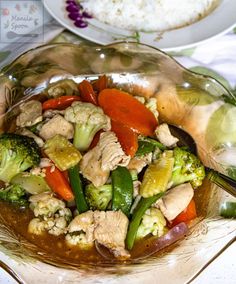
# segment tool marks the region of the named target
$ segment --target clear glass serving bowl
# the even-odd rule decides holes
[[[160,120],[176,126],[182,128],[192,136],[196,143],[199,156],[205,165],[232,177],[236,176],[235,162],[236,140],[235,122],[236,118],[236,107],[224,101],[232,98],[232,94],[214,79],[188,71],[169,56],[159,50],[140,44],[123,42],[105,46],[62,44],[46,45],[26,52],[9,65],[4,68],[0,75],[0,126],[1,132],[9,129],[10,122],[18,113],[18,107],[20,103],[32,97],[36,98],[56,87],[59,92],[66,94],[70,91],[67,81],[57,83],[62,80],[70,79],[77,83],[85,79],[92,80],[105,73],[108,78],[109,85],[127,91],[131,94],[157,98],[157,102]],[[20,283],[37,283],[41,281],[48,283],[113,283],[136,281],[135,283],[149,283],[158,277],[160,283],[165,280],[168,274],[169,283],[183,283],[192,279],[218,254],[232,241],[236,227],[235,221],[222,219],[219,215],[219,204],[232,198],[207,180],[195,193],[197,204],[198,218],[191,226],[190,233],[182,240],[154,256],[143,261],[116,264],[112,264],[106,261],[97,265],[80,262],[69,261],[58,256],[50,254],[12,230],[11,226],[4,219],[0,211],[0,265],[17,278]]]

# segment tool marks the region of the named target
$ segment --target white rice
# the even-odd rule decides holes
[[[85,9],[100,21],[116,27],[121,28],[142,31],[162,31],[176,28],[188,25],[198,20],[206,15],[215,8],[219,0],[87,0],[83,1],[80,1]]]

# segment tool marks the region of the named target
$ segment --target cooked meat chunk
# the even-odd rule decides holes
[[[194,193],[193,189],[190,183],[185,183],[170,189],[164,197],[156,202],[155,206],[159,208],[168,221],[175,219],[175,217],[181,213],[188,205],[193,197]]]
[[[32,100],[21,104],[20,107],[20,114],[17,116],[16,123],[17,126],[22,127],[31,126],[41,121],[42,121],[42,106],[41,102],[34,100]]]
[[[162,123],[164,124],[161,124],[156,128],[155,133],[158,140],[163,144],[168,147],[174,147],[179,140],[177,139],[179,138],[174,137],[171,133],[167,124],[166,123]]]
[[[32,132],[26,128],[20,128],[16,130],[16,134],[17,133],[21,135],[27,136],[33,138],[38,145],[39,147],[43,147],[44,143],[44,141],[39,137]]]
[[[128,219],[125,214],[120,211],[87,211],[87,212],[77,215],[71,222],[68,227],[68,231],[66,236],[66,240],[69,245],[76,245],[81,246],[84,248],[90,248],[95,240],[100,244],[106,247],[118,258],[122,259],[126,259],[130,257],[129,253],[125,249],[125,240],[129,223]]]
[[[94,222],[95,224],[94,237],[96,241],[109,249],[117,258],[122,259],[126,259],[131,256],[125,248],[125,240],[129,223],[128,219],[125,214],[120,211],[94,211]]]
[[[115,169],[118,166],[127,166],[130,160],[130,156],[127,156],[122,149],[120,144],[115,134],[110,131],[108,131],[101,134],[98,144],[91,150],[86,153],[83,157],[80,164],[80,168],[82,173],[84,177],[91,181],[96,187],[98,187],[105,184],[109,176],[110,171]]]
[[[44,110],[43,117],[46,118],[51,118],[57,114],[63,115],[64,117],[65,110],[49,109],[45,111]]]
[[[128,169],[131,170],[136,170],[138,174],[139,173],[140,173],[144,167],[152,163],[152,158],[153,154],[152,153],[148,153],[148,154],[138,157],[133,157],[130,161],[128,165]]]
[[[68,139],[72,139],[74,134],[74,129],[72,124],[66,120],[60,115],[58,114],[56,115],[43,125],[39,133],[40,137],[41,137],[45,140],[47,140],[53,137],[58,134],[59,134],[67,138]]]
[[[87,212],[77,215],[71,222],[68,227],[68,232],[66,236],[66,240],[69,245],[80,245],[84,247],[89,247],[93,244],[94,240],[94,220],[93,215],[94,215],[93,211],[87,211]]]
[[[130,160],[130,157],[125,154],[114,132],[109,131],[101,134],[99,144],[100,148],[102,152],[101,161],[101,165],[102,169],[107,170],[113,170],[118,166],[127,166]]]

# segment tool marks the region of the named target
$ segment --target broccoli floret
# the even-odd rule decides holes
[[[102,129],[106,131],[110,130],[111,126],[109,117],[105,115],[102,109],[90,103],[79,102],[75,102],[65,110],[65,119],[70,122],[74,123],[75,130],[74,133],[73,143],[76,148],[82,151],[87,150],[93,139],[93,138],[98,131]]]
[[[159,209],[155,208],[151,208],[147,210],[142,218],[142,220],[137,232],[136,239],[140,239],[150,234],[156,236],[160,237],[161,236],[167,231],[166,225],[166,221],[163,215]]]
[[[95,210],[105,210],[111,200],[112,196],[112,185],[110,184],[106,184],[99,187],[95,187],[92,183],[88,185],[87,185],[85,189],[85,197],[90,209]]]
[[[0,136],[0,180],[5,182],[9,182],[13,176],[28,169],[28,168],[39,165],[40,160],[40,149],[36,142],[35,142],[33,138],[12,133],[6,133],[1,135]]]
[[[192,186],[194,188],[196,188],[200,186],[205,176],[205,169],[203,165],[199,159],[193,154],[184,148],[175,147],[173,151],[174,159],[174,165],[171,179],[170,183],[172,187],[176,186],[183,183],[189,182]]]
[[[20,205],[20,206],[24,206],[27,205],[28,201],[27,200],[27,196],[26,191],[19,185],[15,184],[13,185],[9,185],[8,187],[0,189],[0,200],[2,200]]]

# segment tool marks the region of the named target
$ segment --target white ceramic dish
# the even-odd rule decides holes
[[[236,24],[236,0],[222,0],[219,5],[211,14],[197,22],[189,26],[162,33],[155,32],[149,33],[139,32],[140,42],[166,51],[170,51],[193,47],[210,39],[230,31]],[[89,20],[89,25],[85,28],[78,28],[74,25],[73,21],[68,18],[68,13],[65,8],[66,4],[66,0],[57,0],[57,3],[50,0],[43,0],[44,5],[48,12],[61,24],[66,28],[76,34],[88,40],[101,44],[109,44],[109,43],[123,40],[127,40],[135,41],[135,32],[125,30],[112,27],[102,23],[94,19]]]

